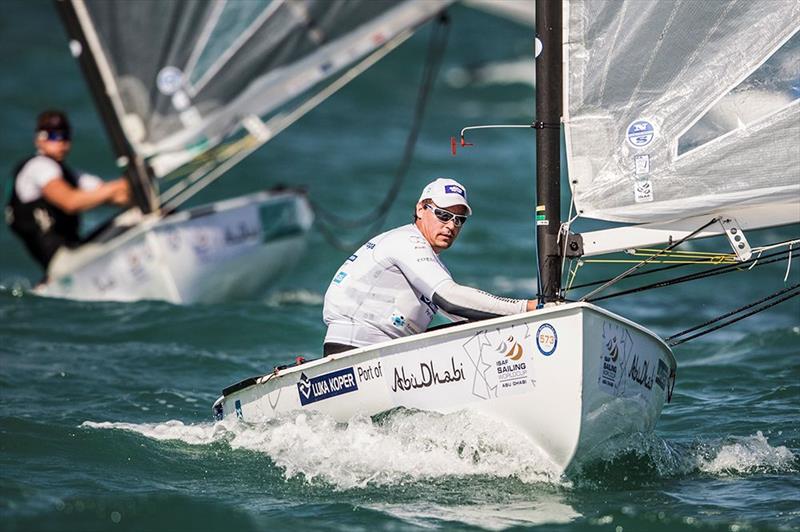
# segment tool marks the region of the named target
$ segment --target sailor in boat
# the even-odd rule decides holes
[[[42,113],[38,116],[34,140],[36,154],[25,159],[15,166],[11,183],[10,198],[5,210],[6,221],[13,231],[19,236],[34,259],[46,270],[56,251],[62,247],[77,247],[81,243],[79,235],[79,213],[104,204],[125,205],[129,203],[130,195],[128,182],[122,178],[107,182],[94,175],[74,171],[64,163],[71,147],[71,129],[68,119],[63,112],[51,110]]]
[[[453,321],[490,318],[533,310],[537,303],[533,300],[504,298],[455,283],[439,255],[453,244],[471,214],[465,187],[453,179],[439,178],[425,186],[415,208],[413,223],[396,228],[372,238],[347,259],[334,276],[325,295],[323,317],[328,328],[323,347],[325,356],[425,331],[436,313],[440,312]]]

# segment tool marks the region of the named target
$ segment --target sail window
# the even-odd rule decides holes
[[[736,130],[740,129],[765,118],[785,108],[800,98],[800,32],[795,32],[792,37],[750,75],[721,98],[696,122],[678,139],[678,157]]]
[[[217,5],[204,30],[203,37],[198,43],[199,47],[195,50],[187,68],[189,72],[189,81],[197,91],[205,82],[207,78],[213,75],[253,32],[257,28],[262,25],[271,12],[282,3],[271,0],[250,0],[246,2],[236,1],[225,2]]]

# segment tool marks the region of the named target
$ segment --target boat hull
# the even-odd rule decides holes
[[[250,296],[262,292],[282,273],[293,266],[304,250],[307,233],[313,220],[313,215],[304,194],[291,192],[261,192],[196,208],[164,217],[154,214],[114,237],[97,239],[74,250],[60,250],[54,259],[48,272],[49,282],[34,290],[38,295],[84,300],[136,301],[146,299],[163,300],[176,303],[213,302]]]
[[[555,469],[563,471],[578,457],[587,457],[602,443],[620,435],[653,430],[674,379],[675,360],[668,346],[653,333],[625,319],[590,304],[576,302],[528,313],[457,326],[380,344],[286,368],[258,378],[252,378],[226,389],[214,406],[215,418],[237,417],[249,422],[264,421],[286,412],[304,410],[322,411],[342,423],[357,415],[372,415],[399,407],[447,413],[470,409],[504,422],[529,438],[552,462]]]

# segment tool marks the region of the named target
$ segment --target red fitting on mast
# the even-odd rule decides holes
[[[451,137],[451,151],[453,156],[456,156],[457,146],[458,145],[455,137]],[[462,135],[460,139],[460,146],[463,147],[467,147],[475,145],[472,143],[467,143],[465,140],[464,136]]]

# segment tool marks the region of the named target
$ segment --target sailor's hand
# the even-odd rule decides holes
[[[536,310],[537,304],[537,300],[528,300],[526,306],[526,311],[531,311]]]
[[[113,187],[110,197],[110,202],[119,206],[126,206],[130,204],[131,200],[131,195],[129,183],[124,179],[118,179],[107,184],[108,186]]]

